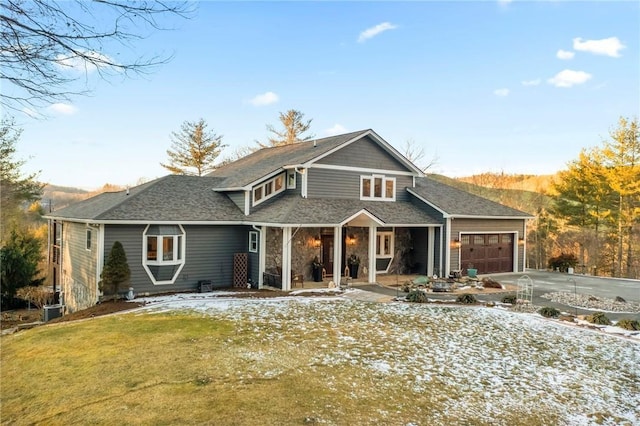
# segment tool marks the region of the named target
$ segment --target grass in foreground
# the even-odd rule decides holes
[[[113,424],[417,424],[501,424],[626,423],[639,422],[640,345],[506,313],[480,309],[444,308],[398,304],[392,305],[353,303],[342,301],[289,301],[226,301],[204,312],[175,311],[151,314],[130,314],[38,328],[2,338],[2,387],[0,420],[6,424],[65,424],[76,423]]]

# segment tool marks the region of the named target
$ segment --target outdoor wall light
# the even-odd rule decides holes
[[[320,247],[321,243],[321,241],[320,236],[316,236],[313,241],[313,246],[317,248],[318,247]]]
[[[525,241],[524,237],[519,237],[518,242],[519,245],[524,245]]]
[[[459,238],[456,238],[453,243],[453,246],[456,248],[460,248],[462,245],[461,240],[460,242]]]
[[[353,234],[349,234],[347,239],[347,243],[350,245],[355,245],[356,241],[355,235]]]

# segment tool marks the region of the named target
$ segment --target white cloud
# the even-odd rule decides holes
[[[621,57],[619,51],[626,48],[617,37],[613,37],[597,40],[584,40],[578,37],[573,39],[573,47],[575,50],[588,52],[599,55],[604,55],[614,57]]]
[[[567,51],[561,49],[557,51],[556,56],[558,58],[563,60],[567,60],[571,59],[575,56],[575,52]]]
[[[260,94],[249,100],[249,102],[254,106],[264,106],[272,104],[278,102],[279,98],[277,94],[270,91],[263,94]]]
[[[346,128],[340,124],[337,123],[333,126],[325,130],[325,133],[330,136],[331,136],[340,134],[348,132]]]
[[[74,106],[70,104],[62,103],[55,103],[53,104],[52,104],[46,109],[50,111],[50,112],[62,115],[72,115],[76,113],[78,109]]]
[[[90,60],[77,56],[66,56],[61,54],[57,56],[56,61],[57,66],[64,70],[82,73],[91,73],[96,71],[98,67],[102,67],[106,68],[110,65],[106,65],[116,63],[109,57],[93,51],[85,51],[81,53],[86,56]],[[90,61],[92,60],[96,63]]]
[[[397,28],[397,26],[392,24],[388,22],[384,22],[373,27],[367,29],[360,33],[358,40],[359,43],[362,43],[368,39],[372,38],[385,31],[390,30]]]
[[[549,84],[551,84],[557,87],[561,87],[566,88],[574,86],[572,85],[582,84],[589,80],[592,76],[592,75],[583,71],[577,71],[566,69],[557,74],[553,77],[547,80]]]
[[[502,89],[495,89],[493,93],[497,96],[504,97],[508,96],[510,92],[509,89],[505,88],[500,88]]]
[[[522,85],[527,86],[537,86],[541,83],[541,79],[539,77],[538,79],[522,81]]]

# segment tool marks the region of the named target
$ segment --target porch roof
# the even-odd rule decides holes
[[[438,225],[442,223],[411,202],[398,201],[394,202],[376,201],[364,201],[348,199],[310,199],[300,198],[299,195],[292,194],[279,197],[272,202],[268,202],[257,211],[251,214],[247,219],[257,223],[268,223],[286,225],[339,225],[360,212],[364,210],[376,218],[383,224],[387,226],[421,226]]]

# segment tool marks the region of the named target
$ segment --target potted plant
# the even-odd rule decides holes
[[[469,263],[468,266],[467,270],[467,274],[469,278],[476,278],[478,270],[473,267],[475,266],[471,263]]]
[[[356,255],[355,254],[351,254],[348,259],[348,263],[350,275],[351,278],[356,279],[358,275],[358,271],[360,262],[360,258]]]
[[[315,256],[312,261],[312,272],[313,278],[315,282],[321,282],[322,280],[322,273],[323,265],[319,260],[318,256]]]

